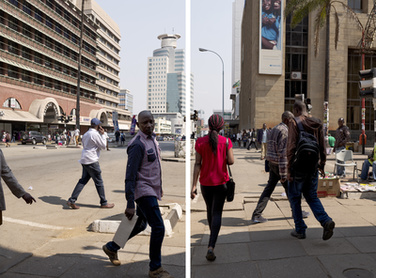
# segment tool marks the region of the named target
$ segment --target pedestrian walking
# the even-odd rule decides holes
[[[258,149],[258,148],[256,144],[256,140],[257,138],[255,129],[253,127],[252,131],[250,128],[249,135],[250,133],[249,140],[249,144],[247,149],[250,150],[251,147],[253,144],[257,151]]]
[[[288,197],[287,186],[287,159],[286,152],[288,133],[288,128],[287,126],[290,120],[294,118],[293,114],[289,111],[285,111],[281,116],[282,122],[273,128],[270,132],[268,138],[268,143],[266,143],[268,149],[266,157],[267,163],[269,163],[269,180],[260,197],[251,219],[253,223],[263,223],[268,221],[266,218],[262,217],[262,213],[265,209],[272,193],[274,190],[278,181],[280,181]],[[266,130],[266,125],[264,124],[262,129]]]
[[[145,229],[148,223],[151,228],[150,247],[149,258],[150,256],[149,271],[149,277],[173,277],[161,266],[161,248],[164,237],[165,229],[158,202],[163,195],[161,172],[161,162],[160,149],[154,133],[154,118],[150,111],[141,111],[138,116],[138,122],[139,130],[134,138],[129,142],[127,150],[128,158],[125,180],[125,194],[127,202],[127,207],[125,211],[125,215],[130,221],[136,213],[138,217],[133,229],[130,234],[129,239],[133,237]],[[116,242],[111,241],[102,247],[113,265],[119,266],[121,263],[118,258],[118,251],[120,247]]]
[[[229,179],[229,175],[227,169],[227,165],[233,165],[234,159],[231,141],[225,137],[218,135],[219,131],[224,127],[224,119],[220,115],[214,114],[208,119],[209,131],[208,136],[198,138],[195,145],[196,154],[193,175],[191,198],[194,199],[197,194],[197,182],[199,179],[202,194],[206,204],[207,212],[207,219],[210,231],[210,236],[208,245],[208,249],[206,259],[213,262],[216,258],[214,251],[221,225],[222,213],[227,193],[226,183]]]
[[[83,135],[82,140],[83,149],[82,152],[80,162],[82,166],[82,176],[76,185],[70,197],[67,202],[68,206],[75,210],[81,208],[75,203],[79,195],[87,183],[92,178],[95,184],[97,192],[100,198],[100,208],[114,208],[114,203],[108,203],[105,196],[104,186],[99,162],[100,151],[106,149],[106,138],[104,130],[101,126],[101,121],[94,117],[91,121],[91,128]]]
[[[243,147],[246,148],[246,145],[248,141],[249,137],[249,135],[245,129],[243,129],[242,136]]]
[[[0,173],[1,177],[15,197],[20,198],[22,197],[27,204],[31,204],[36,201],[30,194],[26,192],[22,186],[21,186],[11,170],[8,166],[2,151],[0,149]],[[5,196],[0,178],[0,225],[2,225],[2,211],[6,210]]]
[[[257,140],[259,143],[261,147],[261,160],[265,159],[267,153],[267,149],[268,133],[267,127],[266,123],[264,123],[262,129],[259,129],[257,133]]]
[[[121,145],[124,145],[125,143],[125,139],[126,141],[124,132],[121,132],[120,138],[121,140]]]
[[[303,194],[314,215],[323,228],[323,240],[327,240],[332,237],[335,223],[327,214],[322,204],[317,196],[318,178],[318,169],[323,177],[325,176],[324,169],[326,158],[323,130],[322,124],[320,120],[313,117],[308,117],[305,103],[297,100],[294,104],[293,113],[296,118],[288,123],[288,139],[287,148],[288,170],[288,195],[292,210],[292,213],[295,224],[295,230],[291,232],[291,236],[301,239],[306,238],[306,232],[307,226],[303,219],[301,207],[301,199]],[[316,156],[315,164],[311,163],[313,156],[315,146]],[[305,152],[301,151],[306,144],[308,144]],[[306,160],[306,163],[302,162],[302,158]]]
[[[11,136],[9,132],[7,131],[5,135],[5,139],[6,147],[10,147],[11,146],[10,144],[11,140]]]
[[[350,141],[350,133],[349,129],[345,124],[344,126],[344,121],[343,117],[338,119],[338,124],[339,126],[336,131],[335,140],[336,138],[335,145],[333,151],[337,153],[346,148],[346,144]],[[345,177],[345,167],[343,166],[337,166],[337,172],[336,174],[341,177]],[[336,162],[341,163],[345,163],[342,161],[337,160],[339,161]]]
[[[117,146],[119,144],[120,136],[120,131],[118,130],[115,131],[115,135]]]

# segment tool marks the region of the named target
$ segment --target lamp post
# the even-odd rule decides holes
[[[79,50],[78,61],[78,68],[77,85],[76,114],[76,128],[80,130],[80,94],[81,88],[80,84],[81,74],[81,66],[82,50],[83,38],[84,18],[84,0],[82,0],[81,13],[80,32]]]
[[[219,54],[211,50],[206,49],[202,48],[199,48],[199,51],[202,52],[211,52],[215,54],[221,59],[222,65],[222,116],[224,119],[224,64],[223,60]]]

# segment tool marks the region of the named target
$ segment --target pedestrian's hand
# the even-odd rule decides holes
[[[191,194],[191,198],[192,200],[196,197],[197,193],[197,189],[193,190],[192,190]]]
[[[125,211],[125,216],[130,220],[132,219],[135,214],[135,208],[127,208]]]
[[[32,204],[33,202],[37,202],[36,201],[29,193],[25,193],[22,197],[25,201],[27,204]]]
[[[324,166],[319,165],[318,169],[319,167],[319,172],[322,177],[325,178],[325,175]]]

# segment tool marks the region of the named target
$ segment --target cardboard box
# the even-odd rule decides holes
[[[318,181],[317,195],[319,198],[324,197],[339,197],[340,195],[340,183],[339,178],[320,178]]]

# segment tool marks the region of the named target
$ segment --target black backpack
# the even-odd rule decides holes
[[[317,171],[320,151],[319,150],[319,145],[314,135],[305,131],[302,124],[301,120],[299,118],[295,118],[295,120],[299,129],[299,136],[293,165],[293,169],[297,176],[306,176],[313,175]]]

